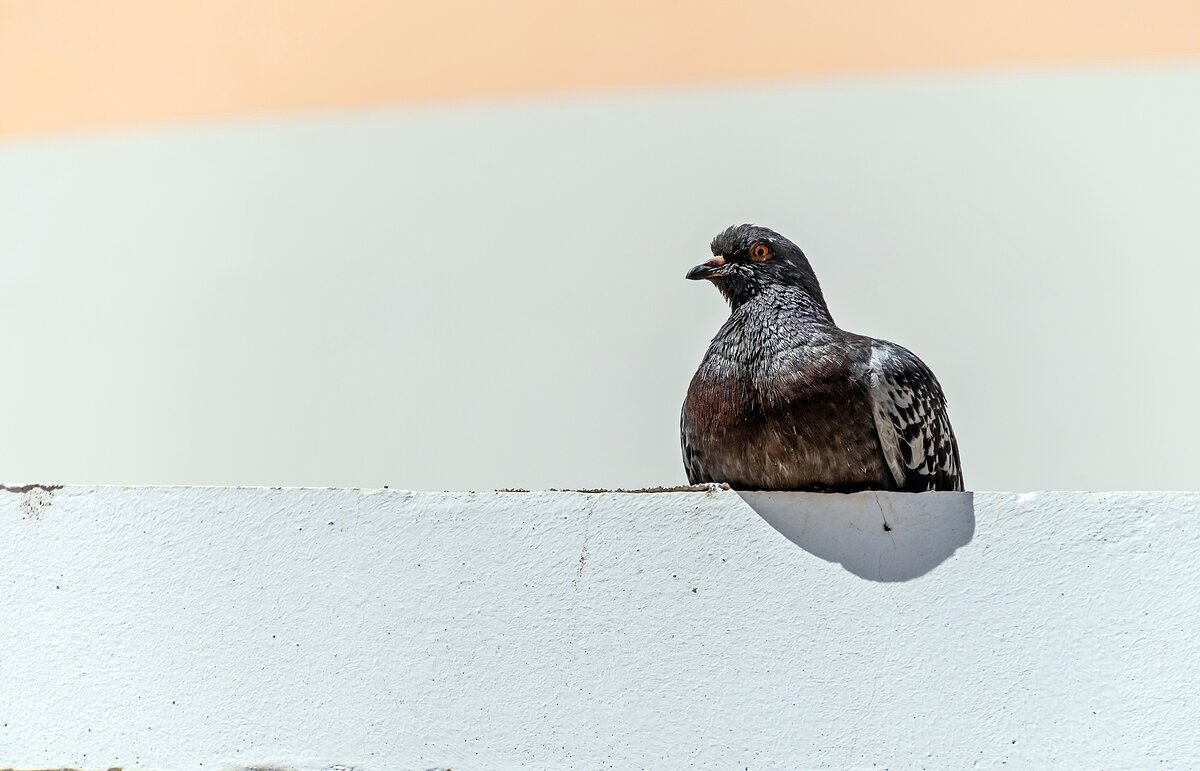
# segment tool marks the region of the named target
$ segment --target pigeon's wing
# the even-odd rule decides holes
[[[692,445],[691,438],[685,426],[681,433],[681,438],[683,461],[687,480],[690,485],[702,484],[714,481],[708,473],[702,461]]]
[[[887,464],[900,491],[964,490],[957,442],[947,415],[946,402],[941,387],[928,367],[912,353],[898,345],[876,340],[872,346],[867,374],[875,424]]]

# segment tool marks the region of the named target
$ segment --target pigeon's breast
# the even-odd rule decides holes
[[[684,403],[681,423],[684,458],[690,482],[730,482],[745,477],[744,449],[759,441],[761,432],[761,414],[755,407],[749,378],[742,374],[715,372],[702,367],[693,378]]]
[[[866,389],[854,376],[844,357],[809,351],[768,357],[760,356],[756,367],[714,366],[711,359],[697,372],[685,402],[682,421],[685,456],[690,454],[689,475],[695,481],[727,482],[741,489],[836,489],[886,486],[886,476]]]

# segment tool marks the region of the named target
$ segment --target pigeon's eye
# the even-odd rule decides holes
[[[750,248],[749,255],[752,260],[760,262],[768,260],[771,255],[771,249],[765,244],[759,243],[754,245]]]

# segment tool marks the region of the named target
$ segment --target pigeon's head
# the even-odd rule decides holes
[[[688,271],[686,278],[694,280],[711,280],[731,303],[737,304],[768,289],[779,287],[795,287],[824,307],[824,301],[818,281],[806,257],[799,247],[785,237],[767,228],[754,225],[744,224],[729,227],[711,241],[712,258]]]

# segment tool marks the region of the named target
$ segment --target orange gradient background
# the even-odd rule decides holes
[[[1200,55],[1200,3],[1148,2],[965,3],[937,0],[861,4],[759,0],[748,2],[562,2],[551,0],[412,2],[307,0],[174,0],[160,3],[141,0],[0,0],[0,137],[191,119],[500,95],[714,81],[772,79],[827,73],[941,69],[1037,63],[1188,59]]]

